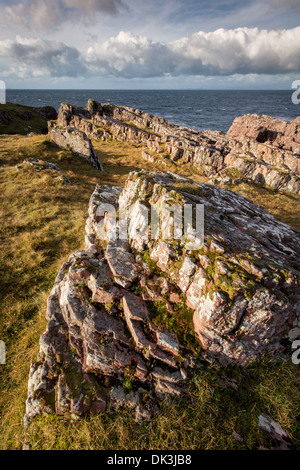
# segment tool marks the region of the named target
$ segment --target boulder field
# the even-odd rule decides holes
[[[299,332],[300,314],[299,282],[300,276],[300,237],[298,232],[281,223],[243,196],[210,184],[199,184],[182,176],[158,171],[149,173],[142,171],[129,174],[125,188],[97,185],[89,203],[84,250],[73,253],[60,269],[48,301],[47,316],[48,324],[46,332],[40,337],[40,350],[36,361],[31,365],[26,406],[26,421],[42,413],[69,413],[79,416],[127,407],[133,410],[137,421],[151,418],[162,402],[185,394],[191,374],[206,361],[217,363],[223,367],[230,365],[244,366],[264,356],[279,360],[287,356],[286,347],[291,329]],[[182,209],[186,204],[204,207],[204,237],[199,247],[191,247],[186,238],[162,238],[157,230],[155,237],[150,236],[149,208],[154,208],[162,227],[166,223],[175,230],[175,215],[168,209],[175,205]],[[74,120],[90,134],[99,131],[95,124],[85,119],[96,112],[93,122],[103,119],[103,107],[90,101],[83,117],[64,106],[59,114],[60,125],[72,126]],[[119,238],[123,221],[113,218],[127,209],[128,238]],[[168,124],[158,119],[153,132],[161,132]],[[110,120],[119,119],[121,110],[111,109]],[[133,111],[125,110],[123,119],[133,120]],[[149,127],[143,114],[136,123]],[[149,132],[154,143],[157,136]]]

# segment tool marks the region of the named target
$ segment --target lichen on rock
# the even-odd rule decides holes
[[[245,197],[227,190],[207,184],[198,184],[189,179],[168,173],[142,171],[130,174],[124,188],[98,185],[91,197],[88,210],[85,250],[74,253],[61,268],[48,301],[48,327],[40,342],[40,352],[36,363],[31,366],[26,407],[27,419],[42,413],[71,413],[80,416],[113,408],[126,407],[135,410],[137,420],[150,418],[164,399],[180,396],[185,390],[188,378],[199,359],[243,366],[265,355],[279,359],[284,353],[283,341],[299,314],[299,263],[300,242],[299,233],[276,220]],[[167,201],[179,201],[182,208],[187,204],[205,205],[205,235],[202,247],[197,250],[190,250],[184,239],[151,237],[147,210],[142,212],[141,207],[154,206],[156,213],[162,217]],[[120,221],[113,225],[105,213],[108,204],[115,205],[116,213],[120,213],[120,208],[128,208],[127,218],[130,229],[128,240],[122,240],[111,236],[111,229],[118,233]],[[148,237],[134,238],[141,224],[149,228]],[[99,238],[99,224],[105,237]]]

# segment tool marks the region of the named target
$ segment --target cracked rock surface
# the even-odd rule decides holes
[[[278,221],[243,196],[215,186],[199,184],[180,176],[159,172],[130,174],[124,188],[97,185],[90,199],[86,226],[85,249],[72,254],[60,270],[49,298],[47,312],[48,326],[40,341],[40,351],[36,362],[31,365],[25,418],[29,419],[41,413],[69,413],[80,416],[101,411],[126,407],[134,410],[137,420],[148,419],[156,412],[162,400],[179,396],[185,391],[188,379],[199,359],[205,358],[225,365],[232,364],[243,366],[264,355],[279,358],[284,354],[283,341],[300,316],[299,307],[300,236],[298,232]],[[203,204],[205,212],[205,234],[202,247],[192,250],[180,239],[151,239],[147,211],[150,203],[165,224],[166,219],[171,225],[175,216],[165,210],[175,202],[181,207],[185,204]],[[120,240],[115,235],[121,227],[118,220],[115,224],[107,212],[107,204],[115,205],[116,211],[127,208],[129,240]]]

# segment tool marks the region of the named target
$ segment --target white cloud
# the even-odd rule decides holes
[[[228,76],[236,74],[243,75],[254,74],[263,75],[291,74],[300,71],[300,27],[288,30],[260,30],[256,28],[219,29],[212,32],[198,32],[172,42],[165,43],[152,41],[144,36],[138,36],[128,32],[122,32],[102,43],[96,43],[83,54],[73,47],[68,46],[63,42],[48,41],[39,39],[26,39],[19,36],[14,40],[0,41],[0,63],[5,64],[0,71],[1,76],[32,76],[73,77],[82,76],[89,77],[146,78],[167,76],[171,77],[186,76]]]
[[[17,36],[15,41],[9,40],[0,41],[0,60],[5,63],[5,67],[1,71],[1,76],[32,77],[41,77],[45,76],[60,77],[66,76],[71,77],[81,76],[86,74],[87,70],[78,50],[68,46],[62,42],[48,41]]]
[[[143,36],[136,36],[131,33],[122,31],[115,37],[111,38],[103,43],[96,44],[88,49],[86,60],[89,65],[96,71],[98,70],[105,75],[110,74],[127,78],[136,77],[149,77],[160,76],[174,69],[176,57],[168,46],[158,42],[154,42]]]
[[[122,77],[148,77],[169,74],[174,76],[185,75],[223,75],[256,73],[261,74],[275,74],[300,71],[300,27],[289,30],[260,30],[256,28],[219,29],[212,32],[205,32],[201,31],[166,44],[152,41],[142,36],[136,36],[131,33],[122,32],[101,44],[96,44],[88,49],[87,62],[97,71]]]
[[[256,28],[239,28],[232,30],[219,29],[213,32],[199,32],[174,42],[170,46],[183,60],[177,65],[176,72],[196,74],[201,73],[212,75],[240,73],[262,73],[273,74],[300,70],[300,27],[289,30],[260,30]]]

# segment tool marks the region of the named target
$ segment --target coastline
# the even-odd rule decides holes
[[[264,114],[288,121],[296,118],[299,114],[299,108],[291,102],[292,90],[7,90],[7,101],[32,106],[43,106],[47,105],[54,106],[58,112],[61,102],[69,102],[79,106],[84,106],[90,97],[102,103],[110,102],[122,106],[130,106],[164,118],[178,125],[184,125],[199,131],[216,130],[227,132],[235,117],[251,113]]]

